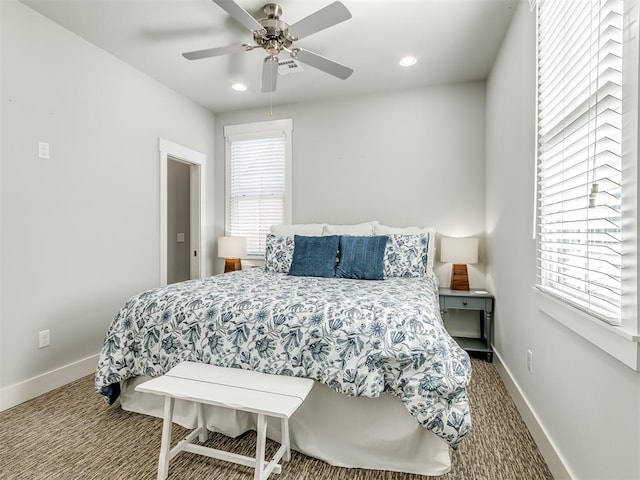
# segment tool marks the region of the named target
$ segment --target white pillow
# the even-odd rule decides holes
[[[429,234],[429,239],[427,253],[427,264],[430,269],[433,269],[435,254],[435,229],[427,227],[395,227],[383,225],[376,222],[374,226],[374,235],[388,235],[393,234],[408,235],[424,233]]]
[[[325,224],[294,224],[290,225],[272,225],[270,229],[270,233],[277,236],[291,236],[295,235],[310,236],[322,236]]]
[[[337,225],[325,224],[322,235],[341,235],[364,236],[370,236],[374,235],[374,227],[378,222],[363,222],[365,223],[346,225]]]
[[[414,227],[396,227],[388,226],[377,223],[374,228],[375,235],[396,234],[407,235],[423,233],[433,233],[434,229],[430,228]]]

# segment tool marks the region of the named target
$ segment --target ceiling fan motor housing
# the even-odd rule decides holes
[[[288,32],[289,25],[278,17],[282,14],[282,7],[274,3],[269,3],[264,6],[264,12],[269,16],[258,21],[263,27],[266,33],[254,31],[254,40],[258,46],[263,48],[273,57],[279,54],[281,50],[290,48],[294,40]]]
[[[270,18],[279,18],[282,14],[283,10],[281,6],[281,5],[274,3],[267,3],[263,8],[264,13]]]

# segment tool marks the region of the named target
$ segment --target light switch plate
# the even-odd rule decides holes
[[[177,233],[177,242],[179,242],[181,243],[185,241],[185,234],[183,233]]]
[[[49,159],[50,157],[50,147],[48,143],[44,142],[38,142],[38,157],[42,159]]]
[[[47,328],[47,330],[40,331],[38,332],[39,348],[49,347],[50,343],[50,332]]]

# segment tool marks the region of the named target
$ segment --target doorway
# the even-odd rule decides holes
[[[204,236],[205,232],[205,172],[206,155],[161,138],[159,142],[160,158],[160,286],[182,280],[202,278],[206,275],[206,257]],[[174,204],[170,206],[169,202],[174,202],[174,192],[169,193],[170,181],[172,188],[177,179],[186,182],[188,176],[188,188],[182,187],[182,190],[188,191],[188,222],[184,221],[178,229],[183,231],[173,230],[175,226],[170,218],[176,208]],[[185,263],[176,270],[175,265],[175,255],[180,252],[179,258],[186,262],[186,257],[181,254],[188,254],[188,276]],[[183,215],[186,210],[183,206],[181,210]]]
[[[173,159],[169,156],[167,168],[167,284],[188,280],[191,278],[190,263],[190,220],[190,165]]]

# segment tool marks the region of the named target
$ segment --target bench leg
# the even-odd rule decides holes
[[[255,469],[254,480],[263,480],[264,460],[265,456],[266,444],[266,417],[262,414],[258,414],[257,421],[257,435],[256,458],[256,464]]]
[[[281,445],[285,446],[285,451],[283,457],[284,461],[290,461],[291,457],[290,450],[290,446],[289,427],[287,418],[281,418]]]
[[[174,406],[174,397],[165,396],[164,411],[162,435],[157,478],[159,480],[166,480],[168,474],[168,470],[170,457],[171,435],[172,421]]]
[[[201,403],[197,403],[198,426],[200,429],[199,439],[202,443],[206,442],[208,436],[208,432],[204,414],[204,405]]]

